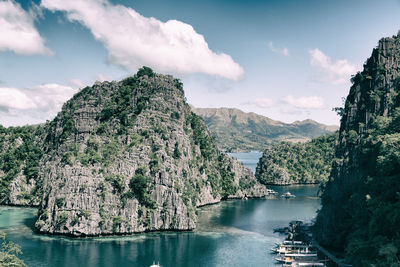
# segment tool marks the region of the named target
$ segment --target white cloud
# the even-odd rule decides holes
[[[107,81],[111,81],[114,79],[111,76],[103,74],[99,73],[101,74],[98,74],[95,76],[95,80],[98,81],[102,82]]]
[[[337,60],[332,62],[332,59],[317,48],[309,51],[311,58],[310,62],[312,66],[318,67],[321,71],[321,77],[319,77],[319,81],[327,82],[335,85],[339,84],[343,84],[349,81],[352,74],[355,74],[357,68],[345,59],[343,60]]]
[[[8,109],[17,109],[24,110],[36,108],[36,103],[25,94],[19,90],[15,88],[0,88],[0,107]]]
[[[285,56],[289,56],[289,52],[288,48],[284,47],[286,48],[279,49],[275,47],[274,46],[272,42],[269,42],[268,46],[269,50],[275,53],[281,54]]]
[[[282,99],[282,103],[283,102],[297,108],[302,109],[321,109],[325,107],[325,99],[321,97],[317,96],[306,96],[297,98],[291,95],[288,95]]]
[[[79,79],[70,79],[68,82],[69,85],[74,88],[81,88],[85,87],[86,83]]]
[[[35,87],[30,90],[24,90],[27,95],[36,103],[37,109],[45,112],[49,114],[55,115],[58,111],[60,111],[63,104],[75,94],[78,90],[75,88],[68,86],[61,85],[57,84],[46,84],[40,85]]]
[[[45,84],[25,89],[9,88],[0,88],[0,111],[6,116],[13,116],[19,118],[19,124],[29,124],[33,122],[42,121],[53,118],[61,109],[63,104],[75,94],[79,90],[76,88],[55,84]],[[16,125],[14,122],[0,121],[0,123],[8,125]]]
[[[275,101],[269,98],[260,98],[255,100],[253,100],[255,101],[251,103],[257,106],[257,107],[264,108],[270,108],[274,106],[275,105]]]
[[[79,22],[89,28],[96,39],[104,43],[109,55],[109,62],[122,66],[132,72],[136,72],[138,68],[144,65],[151,67],[160,72],[189,73],[203,73],[220,76],[228,79],[237,80],[243,76],[243,69],[229,55],[222,53],[216,53],[210,50],[203,36],[197,33],[191,25],[175,20],[163,22],[153,18],[146,18],[131,8],[120,5],[113,5],[107,0],[76,0],[72,1],[58,0],[43,0],[41,5],[49,10],[66,12],[69,20]]]
[[[0,1],[0,51],[14,51],[16,54],[27,55],[39,54],[48,55],[52,54],[51,50],[46,47],[42,38],[34,25],[35,16],[34,12],[27,12],[17,3],[11,0],[7,0],[3,1]]]

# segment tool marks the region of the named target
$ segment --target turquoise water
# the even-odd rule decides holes
[[[241,153],[227,153],[231,156],[236,158],[245,165],[245,166],[249,168],[255,173],[256,167],[259,159],[262,155],[262,152],[256,151],[251,151],[253,152]]]
[[[165,267],[172,266],[277,266],[269,249],[274,243],[282,240],[283,236],[273,233],[273,228],[285,226],[293,219],[311,220],[320,206],[320,201],[315,196],[318,188],[314,186],[295,186],[291,187],[278,188],[280,192],[290,191],[298,197],[291,199],[257,199],[226,201],[216,205],[203,207],[199,213],[199,220],[197,229],[192,232],[172,232],[140,234],[132,236],[78,239],[38,235],[33,232],[36,210],[28,208],[20,208],[0,207],[0,228],[7,233],[7,238],[21,245],[24,253],[21,257],[28,266],[149,266],[155,260]],[[249,155],[245,154],[246,161]],[[259,160],[254,157],[253,161]]]

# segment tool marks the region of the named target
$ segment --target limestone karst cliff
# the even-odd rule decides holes
[[[321,244],[332,249],[345,252],[347,257],[357,266],[398,266],[400,249],[399,229],[400,221],[400,158],[399,154],[400,138],[400,35],[381,39],[364,66],[363,71],[356,74],[352,79],[353,84],[347,97],[344,109],[338,109],[342,116],[336,155],[329,180],[325,187],[322,199],[322,207],[318,214],[315,226],[315,237]]]
[[[171,76],[156,74],[149,68],[144,67],[134,76],[119,82],[110,82],[96,83],[91,87],[84,88],[65,104],[54,120],[46,124],[46,133],[43,142],[43,155],[40,161],[40,174],[42,184],[40,200],[39,215],[36,226],[39,231],[45,233],[79,236],[132,233],[157,230],[190,230],[196,227],[196,207],[218,202],[223,199],[247,197],[260,197],[266,194],[266,188],[256,181],[251,171],[219,150],[213,138],[201,118],[194,114],[185,100],[182,83]]]

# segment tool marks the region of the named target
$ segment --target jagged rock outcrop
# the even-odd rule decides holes
[[[212,136],[201,119],[193,113],[185,100],[182,84],[171,76],[166,76],[153,73],[149,68],[142,68],[136,75],[119,82],[110,82],[96,83],[91,87],[86,87],[65,104],[62,110],[48,126],[47,136],[44,143],[45,153],[42,159],[43,181],[43,194],[36,226],[39,231],[45,233],[80,236],[133,233],[158,230],[190,230],[196,227],[196,207],[218,202],[223,199],[247,197],[261,197],[266,195],[266,188],[256,181],[251,171],[219,150]]]
[[[322,209],[319,211],[315,227],[315,236],[321,244],[334,249],[344,251],[355,260],[354,264],[358,266],[366,266],[372,264],[379,266],[395,266],[390,264],[390,256],[398,259],[399,251],[398,226],[400,222],[397,215],[389,213],[399,211],[397,201],[400,183],[398,148],[400,144],[398,115],[400,104],[400,35],[381,39],[364,65],[364,69],[361,73],[357,73],[352,79],[353,84],[347,97],[344,109],[339,111],[342,115],[338,144],[336,148],[336,155],[329,181],[326,185],[322,198]]]
[[[286,142],[276,144],[265,150],[257,165],[255,176],[260,183],[268,185],[312,184],[323,183],[327,181],[331,168],[334,157],[334,150],[337,137],[337,133],[334,134],[321,136],[305,143],[299,143],[295,144]]]

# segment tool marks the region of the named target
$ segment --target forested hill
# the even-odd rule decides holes
[[[331,170],[332,162],[334,158],[334,151],[337,135],[337,133],[315,138],[308,142],[304,143],[293,143],[283,142],[266,149],[260,159],[256,169],[256,177],[261,183],[271,185],[309,184],[323,183],[327,181]]]
[[[318,214],[315,226],[315,236],[319,243],[334,250],[345,253],[347,257],[356,266],[400,266],[400,133],[400,35],[381,39],[364,66],[363,71],[356,74],[352,79],[353,84],[347,97],[344,109],[339,111],[342,115],[338,141],[332,171],[322,197],[322,207]]]
[[[252,112],[246,113],[238,109],[232,108],[192,108],[197,115],[203,118],[208,127],[216,137],[218,144],[223,150],[235,152],[256,150],[261,151],[273,144],[283,141],[298,142],[305,142],[310,140],[315,137],[334,132],[339,128],[336,126],[329,126],[310,120],[299,121],[289,124],[273,120],[269,118]]]

